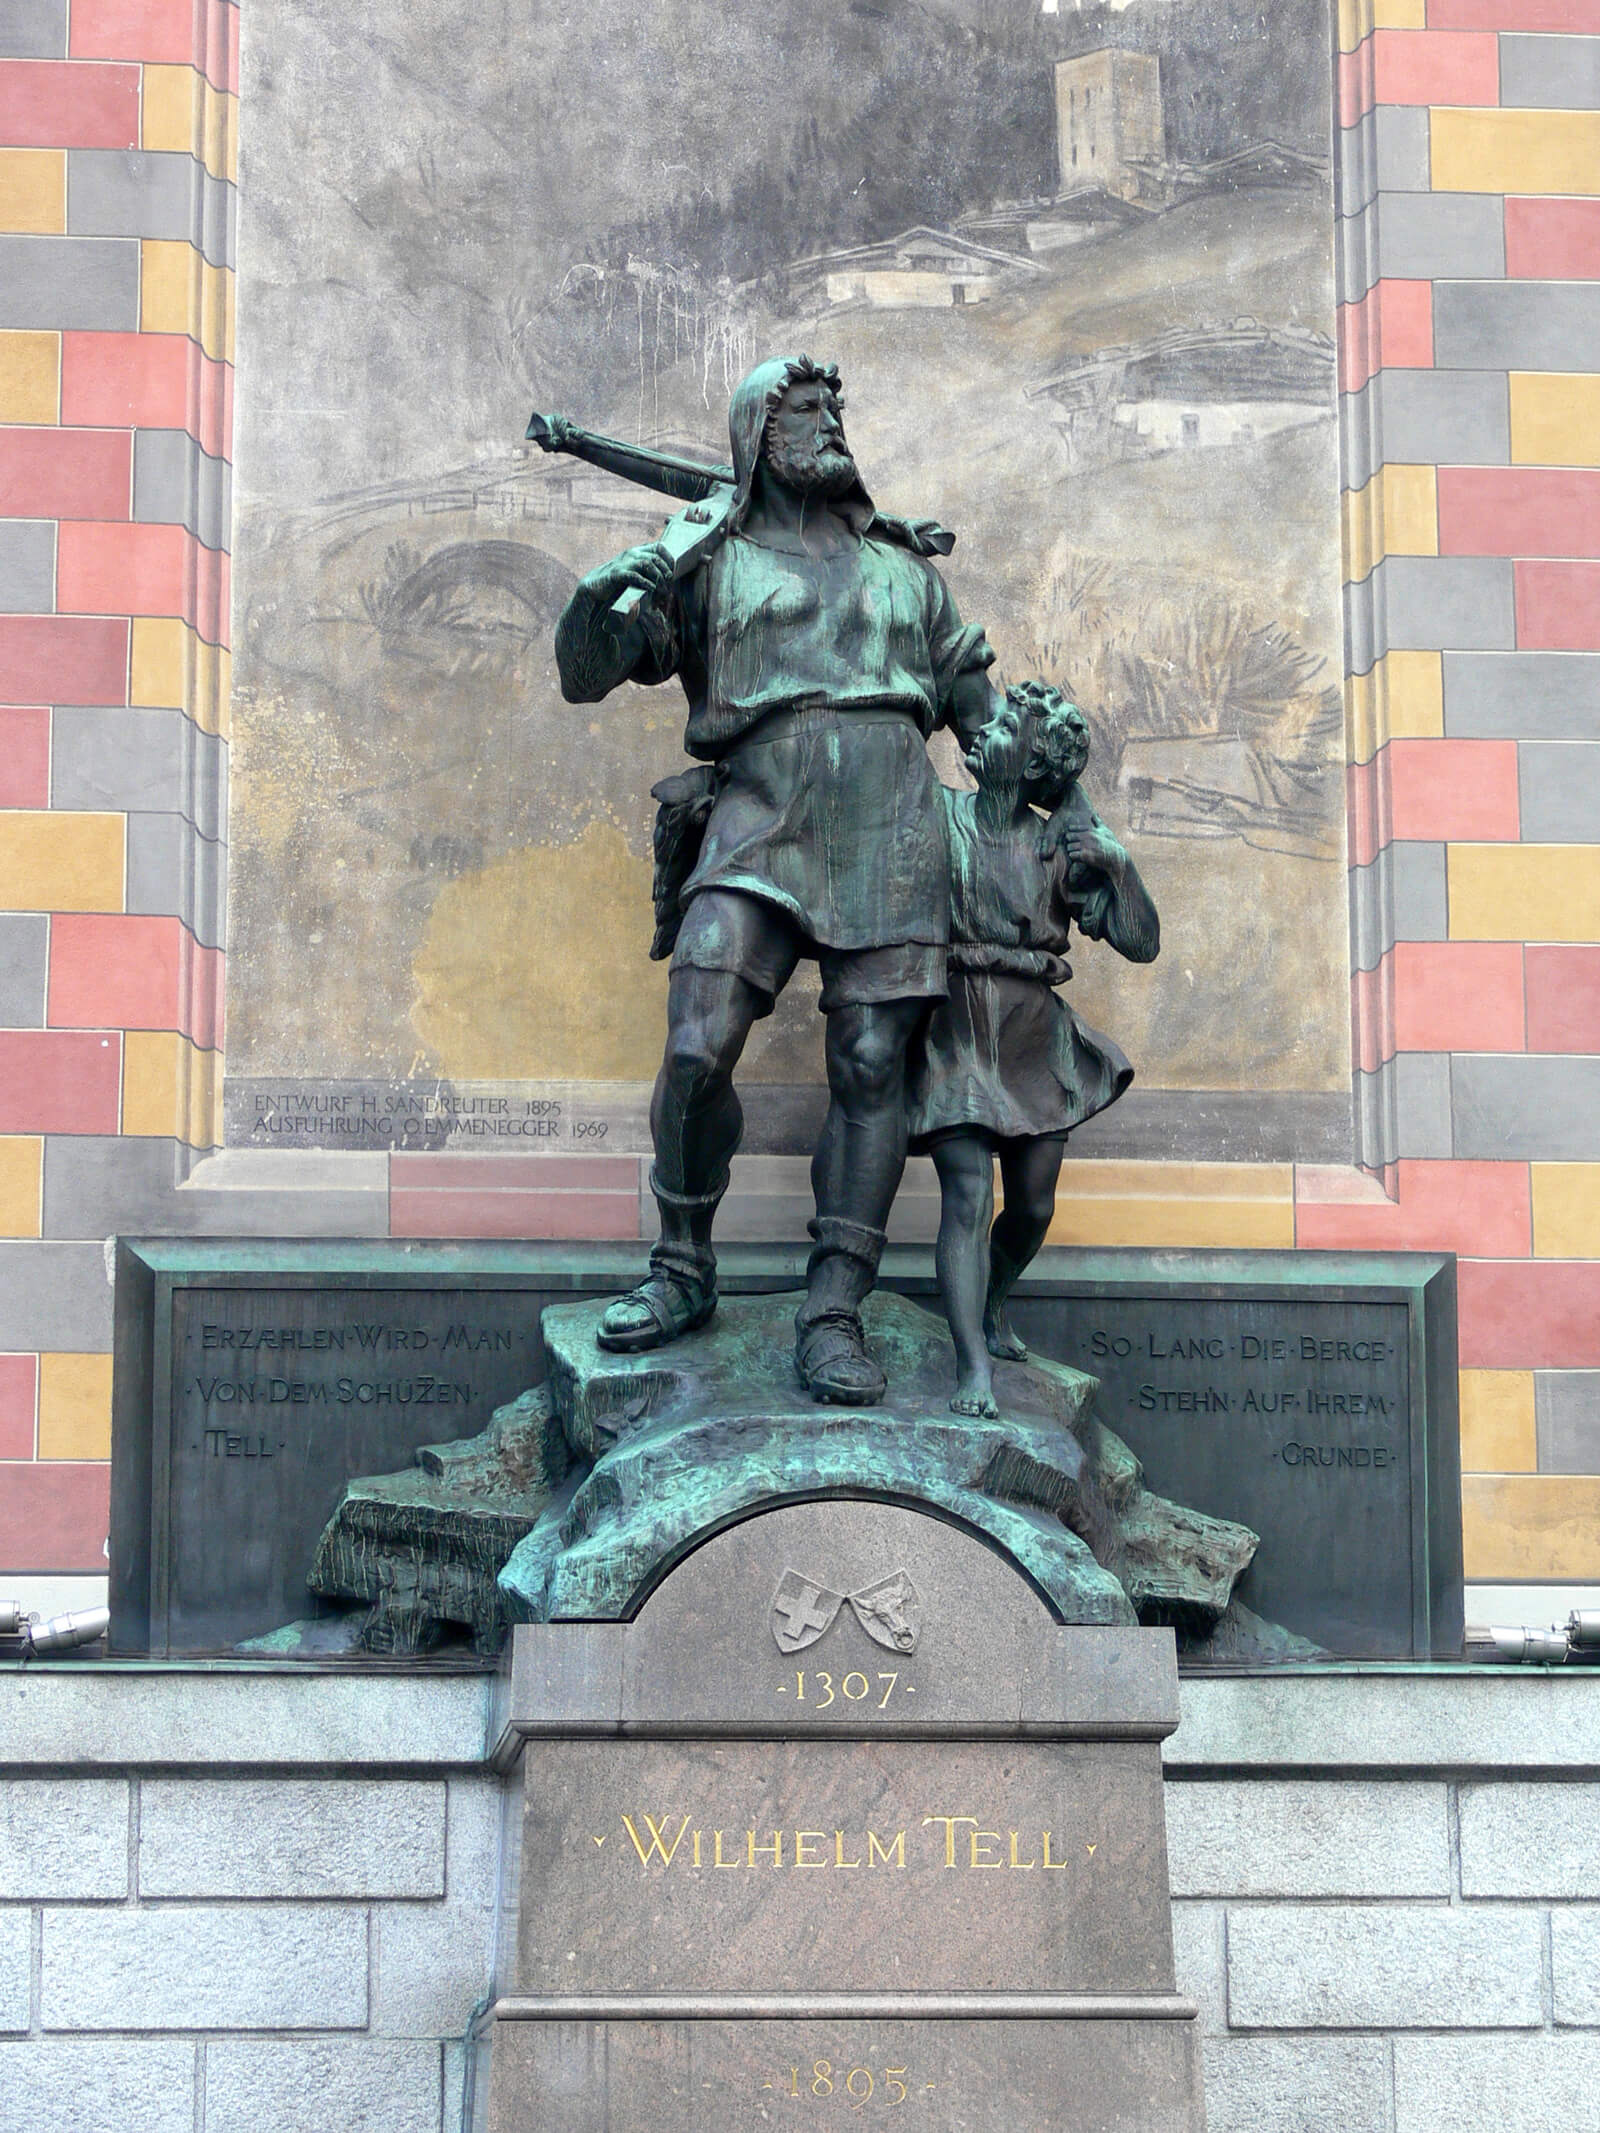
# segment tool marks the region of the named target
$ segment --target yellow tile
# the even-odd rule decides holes
[[[134,1136],[175,1137],[196,1148],[220,1145],[219,1117],[221,1086],[219,1054],[201,1050],[174,1032],[128,1032],[124,1038],[122,1106],[122,1132]]]
[[[1337,28],[1339,49],[1344,52],[1354,51],[1373,28],[1373,0],[1338,0],[1337,15]]]
[[[0,331],[0,423],[43,426],[59,422],[60,335],[55,332],[23,331]]]
[[[1533,1371],[1464,1369],[1459,1374],[1461,1464],[1465,1473],[1484,1474],[1534,1472],[1537,1462]]]
[[[1347,760],[1353,763],[1367,763],[1391,738],[1443,736],[1442,656],[1438,652],[1399,650],[1391,651],[1365,675],[1346,677]]]
[[[1293,1173],[1289,1165],[1075,1162],[1069,1159],[1063,1171],[1048,1241],[1058,1244],[1157,1247],[1228,1248],[1293,1247]]]
[[[185,334],[199,341],[207,355],[219,360],[233,359],[233,275],[226,268],[208,265],[197,248],[179,240],[143,240],[141,246],[141,331]]]
[[[197,70],[184,66],[146,65],[143,70],[142,123],[141,141],[145,150],[158,149],[200,156],[211,175],[233,182],[237,179],[237,98],[213,88]]]
[[[1432,186],[1434,190],[1527,195],[1600,195],[1600,110],[1434,108],[1430,125]]]
[[[1398,650],[1389,652],[1381,663],[1385,678],[1388,738],[1444,736],[1442,656],[1438,651]]]
[[[41,1227],[42,1138],[37,1136],[0,1136],[0,1236],[11,1238],[38,1237]]]
[[[44,1353],[39,1358],[38,1422],[38,1457],[42,1460],[104,1460],[110,1458],[112,1407],[112,1357],[108,1354]]]
[[[1375,477],[1382,486],[1382,553],[1409,555],[1433,555],[1437,553],[1437,501],[1435,469],[1430,465],[1388,464]]]
[[[1600,1259],[1600,1163],[1532,1163],[1531,1167],[1534,1255],[1554,1258]]]
[[[1512,373],[1509,380],[1511,457],[1515,463],[1561,466],[1600,466],[1600,374]]]
[[[66,155],[61,149],[0,149],[0,230],[8,233],[59,234],[66,230]]]
[[[1464,1569],[1469,1581],[1538,1580],[1587,1583],[1600,1580],[1600,1476],[1532,1475],[1466,1476],[1462,1484]]]
[[[1446,848],[1450,938],[1463,939],[1589,943],[1600,939],[1600,845],[1455,844]]]
[[[0,810],[0,910],[118,912],[124,908],[124,816],[117,814]]]
[[[130,676],[130,702],[137,707],[184,709],[205,732],[227,733],[232,660],[227,652],[206,642],[177,618],[139,617],[132,621]]]
[[[1425,0],[1373,0],[1372,12],[1373,26],[1377,28],[1406,29],[1421,29],[1426,27]]]

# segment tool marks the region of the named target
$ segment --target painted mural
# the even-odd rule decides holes
[[[956,529],[947,575],[966,618],[986,624],[1005,678],[1043,674],[1085,707],[1095,737],[1087,787],[1133,846],[1165,920],[1166,952],[1148,972],[1085,953],[1072,997],[1139,1062],[1141,1089],[1279,1094],[1333,1117],[1349,1091],[1332,319],[1329,34],[1323,0],[655,0],[434,0],[356,11],[327,0],[262,0],[245,19],[229,1137],[278,1134],[286,1106],[359,1116],[412,1094],[417,1118],[470,1116],[427,1091],[498,1091],[515,1116],[542,1102],[614,1147],[637,1148],[661,1034],[665,972],[649,962],[651,784],[683,765],[676,684],[576,710],[559,699],[550,634],[576,576],[663,524],[666,500],[521,442],[530,407],[711,461],[727,458],[726,391],[762,355],[802,349],[842,366],[851,445],[880,507]],[[815,991],[797,982],[752,1044],[744,1080],[773,1089],[767,1146],[821,1078]]]

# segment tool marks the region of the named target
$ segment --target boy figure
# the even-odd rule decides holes
[[[936,1269],[959,1364],[954,1412],[995,1417],[990,1356],[1022,1361],[1028,1352],[1006,1320],[1006,1299],[1046,1237],[1068,1132],[1121,1097],[1134,1073],[1118,1046],[1085,1025],[1055,989],[1072,975],[1065,958],[1071,924],[1135,962],[1151,962],[1159,951],[1158,914],[1126,850],[1095,814],[1078,782],[1090,749],[1082,713],[1050,685],[1030,680],[1011,688],[975,739],[965,761],[980,786],[975,794],[942,791],[952,865],[949,997],[937,1004],[912,1066],[909,1091],[911,1148],[932,1154],[942,1189]],[[993,1221],[993,1161],[998,1154],[1004,1191],[1003,1212]],[[1046,837],[1035,808],[1054,817]]]

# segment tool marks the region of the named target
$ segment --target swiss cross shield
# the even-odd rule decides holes
[[[832,1625],[843,1603],[843,1595],[832,1591],[790,1569],[786,1569],[773,1596],[769,1618],[773,1635],[779,1651],[786,1655],[807,1648],[825,1634]]]
[[[915,1650],[922,1619],[922,1601],[908,1573],[900,1569],[849,1595],[849,1603],[862,1627],[871,1638],[891,1650],[907,1656]]]

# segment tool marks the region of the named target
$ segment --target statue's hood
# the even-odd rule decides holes
[[[756,366],[734,387],[729,406],[729,431],[736,485],[734,505],[726,526],[729,533],[740,530],[749,511],[752,488],[768,417],[791,384],[815,376],[838,392],[839,374],[836,365],[813,364],[808,357],[773,357]],[[858,474],[851,488],[838,497],[829,499],[830,507],[844,517],[858,535],[864,535],[876,516],[875,507]]]

